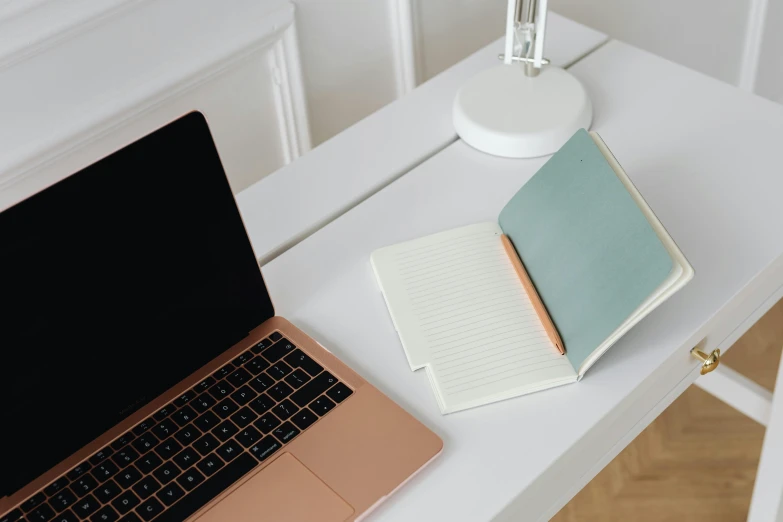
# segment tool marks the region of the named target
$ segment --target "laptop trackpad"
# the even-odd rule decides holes
[[[354,513],[354,509],[348,504],[290,453],[284,453],[279,457],[198,519],[201,522],[290,522],[311,522],[315,520],[326,522],[343,522]]]

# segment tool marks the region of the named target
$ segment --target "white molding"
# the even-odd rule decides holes
[[[695,385],[764,426],[768,426],[772,408],[772,392],[727,366],[720,365],[716,370],[707,375],[701,376],[695,381]]]
[[[294,18],[293,4],[283,1],[258,3],[254,0],[227,0],[219,3],[208,0],[127,0],[124,5],[137,7],[131,11],[115,8],[110,15],[86,17],[84,24],[69,24],[67,38],[58,37],[59,45],[51,45],[52,39],[32,39],[30,48],[17,49],[5,55],[4,67],[0,67],[0,112],[5,115],[0,124],[0,140],[4,145],[4,153],[0,158],[0,188],[5,188],[148,113],[261,51],[273,49],[275,42],[283,39]],[[299,55],[290,35],[283,46],[281,62],[286,65],[285,83],[298,143],[294,150],[301,153],[309,148],[300,65],[289,60]],[[27,26],[32,22],[22,20],[37,10],[31,9],[5,19]],[[40,4],[41,10],[55,2]]]
[[[745,36],[744,47],[740,65],[738,84],[740,88],[749,92],[755,92],[755,89],[764,35],[766,16],[769,0],[750,0],[750,4],[745,32]]]
[[[20,61],[42,52],[126,10],[134,7],[141,2],[149,0],[6,0],[0,7],[0,68],[8,67]]]
[[[419,75],[417,59],[417,34],[414,13],[412,4],[414,0],[389,0],[392,43],[395,59],[395,70],[398,98],[410,92],[417,86]]]
[[[275,82],[275,103],[285,164],[289,163],[311,149],[311,141],[301,64],[296,33],[296,26],[293,22],[286,31],[280,41],[275,44],[273,52],[268,55],[273,77]]]

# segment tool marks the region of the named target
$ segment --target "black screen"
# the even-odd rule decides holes
[[[0,477],[0,497],[13,493],[246,336],[249,331],[274,314],[271,303],[203,115],[193,112],[37,194],[0,214]]]

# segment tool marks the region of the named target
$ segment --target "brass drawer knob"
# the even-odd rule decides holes
[[[691,350],[691,354],[702,362],[701,375],[704,375],[712,371],[717,368],[720,362],[721,353],[720,349],[713,350],[709,355],[695,348]]]

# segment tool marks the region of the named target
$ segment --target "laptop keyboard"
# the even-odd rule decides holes
[[[182,522],[260,463],[266,460],[352,394],[352,390],[280,334],[275,332],[188,391],[23,502],[1,518],[0,522],[75,522],[79,521],[102,522]]]

